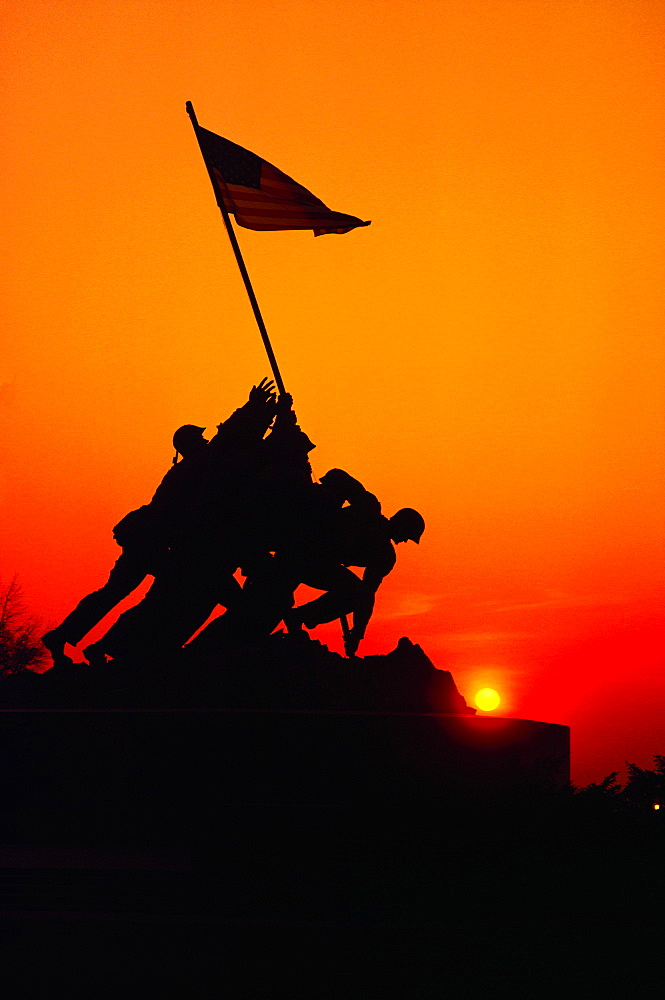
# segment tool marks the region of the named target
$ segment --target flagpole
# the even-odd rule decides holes
[[[191,120],[215,195],[216,202],[221,212],[224,222],[248,296],[261,337],[269,360],[276,385],[280,394],[285,393],[285,388],[260,309],[250,279],[229,214],[211,169],[208,165],[200,142],[198,121],[192,104],[189,100],[186,104],[186,110]]]

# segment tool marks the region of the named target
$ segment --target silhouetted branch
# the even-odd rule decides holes
[[[10,676],[29,669],[34,669],[46,661],[47,653],[40,638],[44,628],[40,621],[27,611],[22,589],[15,574],[7,585],[0,585],[0,676]]]

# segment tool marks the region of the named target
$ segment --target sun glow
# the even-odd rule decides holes
[[[489,688],[483,688],[476,693],[475,698],[475,704],[480,710],[489,712],[497,708],[501,700],[499,695],[496,690]]]

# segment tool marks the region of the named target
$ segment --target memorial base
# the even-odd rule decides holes
[[[45,711],[2,711],[0,746],[3,763],[0,786],[4,810],[0,840],[5,843],[42,836],[82,841],[147,839],[189,841],[197,829],[236,804],[336,806],[399,801],[443,805],[449,800],[544,795],[566,786],[569,773],[569,730],[566,726],[516,719],[428,714],[284,711]]]

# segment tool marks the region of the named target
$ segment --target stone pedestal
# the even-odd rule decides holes
[[[569,772],[569,730],[565,726],[518,719],[427,714],[272,711],[7,711],[0,713],[0,789],[7,823],[16,815],[40,814],[38,827],[87,824],[107,830],[134,823],[187,825],[195,815],[236,803],[293,803],[330,806],[371,801],[445,801],[446,797],[546,793],[566,785]],[[7,843],[9,829],[1,837]]]

